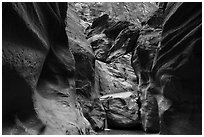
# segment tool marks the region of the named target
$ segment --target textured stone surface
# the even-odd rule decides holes
[[[93,23],[93,28],[91,32],[88,36],[93,36],[88,39],[91,43],[94,50],[95,50],[96,58],[104,62],[108,62],[110,64],[103,63],[99,61],[96,61],[96,84],[96,89],[99,89],[99,93],[102,95],[120,92],[132,91],[136,93],[140,91],[141,103],[141,113],[143,128],[146,132],[159,132],[159,119],[157,105],[156,107],[157,103],[154,97],[149,92],[147,97],[147,90],[143,90],[144,87],[146,89],[150,81],[149,76],[150,71],[157,48],[161,35],[161,29],[152,28],[148,25],[144,26],[141,30],[136,29],[131,32],[132,24],[127,22],[115,22],[109,19],[105,15],[95,20],[95,23]],[[104,25],[109,22],[111,22],[116,25]],[[111,32],[118,32],[114,34],[116,36],[111,35]],[[131,54],[123,55],[129,52],[132,52],[132,56]],[[100,20],[106,23],[101,23],[99,23]],[[105,33],[100,34],[100,31]],[[107,23],[104,18],[107,19]],[[106,27],[110,27],[107,30]]]
[[[141,24],[140,23],[148,19],[153,13],[153,12],[157,10],[159,6],[154,2],[77,2],[72,4],[75,5],[75,6],[80,17],[81,18],[85,21],[92,22],[96,18],[104,14],[108,14],[109,16],[115,20],[120,21],[127,21],[135,24],[141,26]]]
[[[155,29],[148,26],[143,26],[145,27],[141,29],[139,39],[138,37],[137,45],[136,45],[134,50],[132,53],[131,64],[134,70],[134,71],[138,78],[138,87],[143,86],[147,86],[147,85],[149,82],[149,75],[152,65],[156,52],[158,48],[159,42],[161,38],[161,29]]]
[[[98,59],[105,62],[109,62],[113,61],[120,56],[134,50],[132,60],[132,65],[139,80],[137,84],[141,95],[140,95],[144,112],[149,108],[154,111],[148,111],[149,117],[158,116],[157,111],[157,106],[150,104],[156,101],[158,105],[160,125],[161,134],[201,134],[201,94],[201,71],[202,73],[201,58],[202,53],[201,50],[201,30],[202,26],[201,19],[201,3],[168,3],[165,7],[164,5],[165,10],[161,8],[164,12],[162,24],[164,24],[161,40],[161,44],[157,41],[160,39],[160,30],[157,32],[153,29],[155,40],[151,46],[151,39],[146,41],[142,38],[145,42],[150,42],[150,47],[148,43],[136,46],[129,46],[124,44],[124,42],[128,39],[122,36],[126,35],[129,39],[131,35],[127,35],[126,31],[122,31],[119,35],[116,30],[115,33],[116,34],[109,38],[115,41],[106,50],[102,49]],[[112,31],[107,31],[103,28],[104,35],[102,35],[104,42],[109,37],[107,33]],[[145,129],[149,127],[148,122],[148,115],[143,115],[142,117],[147,120]],[[96,33],[101,32],[97,28]],[[143,99],[147,101],[143,104]],[[152,26],[156,28],[161,26]],[[106,24],[105,20],[102,25]],[[101,26],[100,24],[96,23],[96,25]],[[119,23],[115,26],[120,26]],[[119,28],[118,31],[121,31]],[[147,102],[151,101],[151,103]]]
[[[152,94],[152,93],[147,90],[149,86],[150,82],[150,73],[152,65],[157,49],[158,44],[161,37],[161,29],[154,29],[148,26],[144,26],[140,31],[140,35],[138,39],[137,46],[134,51],[131,60],[131,64],[137,77],[138,77],[138,87],[140,96],[141,106],[141,120],[144,131],[148,133],[153,132],[157,133],[160,131],[159,118],[158,111],[158,107],[156,99]]]
[[[136,25],[127,21],[113,21],[115,20],[109,18],[108,14],[104,14],[104,15],[94,20],[95,21],[91,24],[93,25],[88,28],[87,28],[86,32],[88,40],[93,48],[97,60],[99,60],[105,62],[109,62],[113,61],[119,57],[131,51],[135,47],[137,40],[139,36],[139,27]]]
[[[2,9],[3,15],[3,22],[2,27],[3,35],[2,50],[3,80],[2,84],[3,92],[3,134],[89,134],[93,133],[91,127],[96,131],[103,130],[104,126],[105,113],[98,98],[99,94],[104,95],[111,93],[121,94],[134,92],[138,97],[133,97],[132,104],[130,97],[124,98],[120,97],[110,98],[103,100],[108,119],[108,124],[113,128],[131,128],[135,129],[136,125],[141,125],[146,132],[158,132],[160,129],[160,134],[201,134],[202,120],[202,88],[201,84],[202,64],[202,40],[201,36],[202,20],[202,3],[157,3],[159,9],[153,6],[151,9],[151,4],[135,4],[130,5],[126,3],[106,3],[107,12],[103,10],[104,3],[93,3],[89,11],[84,11],[88,18],[84,16],[81,10],[86,9],[83,4],[78,3],[78,7],[82,9],[76,11],[72,10],[77,3],[69,4],[68,12],[65,3],[59,4],[59,11],[55,4],[41,3],[21,3],[15,4],[3,3]],[[143,13],[148,13],[145,20],[141,11],[137,12],[141,7],[144,11],[148,5],[150,9],[157,12],[150,15],[149,11]],[[102,13],[107,13],[96,19],[92,18]],[[137,9],[134,12],[127,14],[131,8]],[[64,22],[66,15],[67,10],[66,30]],[[101,6],[102,10],[100,11],[94,8]],[[89,16],[93,22],[90,27],[90,23]],[[94,55],[100,61],[95,61]],[[124,14],[121,17],[121,12],[125,10]],[[131,64],[133,69],[129,69]],[[132,52],[132,55],[127,54]],[[140,8],[133,8],[139,6]]]
[[[140,109],[142,126],[144,131],[147,133],[159,133],[160,129],[160,125],[159,116],[158,106],[156,98],[147,90],[146,89],[145,87],[141,92],[140,99],[141,105]]]
[[[86,118],[90,123],[92,126],[93,130],[97,132],[99,131],[103,131],[105,127],[105,124],[106,114],[101,102],[99,99],[89,100],[91,99],[80,99],[80,101],[83,111],[83,113]]]
[[[98,61],[95,62],[96,66],[95,67],[95,88],[100,95],[104,95],[113,93],[128,92],[128,91],[133,92],[137,90],[135,85],[136,81],[136,77],[132,68],[131,69],[130,60],[131,55],[126,55],[120,58],[116,61],[109,64],[108,64]]]
[[[101,103],[97,98],[99,98],[99,94],[95,88],[95,59],[93,51],[90,44],[89,44],[85,38],[85,36],[83,33],[83,27],[80,23],[80,19],[78,15],[76,13],[76,9],[70,4],[68,4],[68,9],[67,14],[69,18],[68,17],[67,24],[67,34],[70,39],[69,44],[70,42],[70,49],[74,56],[75,61],[76,73],[75,72],[76,91],[78,100],[80,103],[85,117],[90,123],[94,131],[99,131],[104,129],[104,126],[105,112]]]
[[[84,117],[81,109],[76,98],[74,75],[75,71],[75,63],[74,58],[69,49],[68,39],[71,40],[71,36],[67,39],[64,22],[66,17],[67,5],[66,3],[61,3],[58,5],[54,3],[3,3],[3,53],[2,58],[3,64],[3,118],[3,134],[89,134],[90,126],[89,122]],[[70,30],[74,33],[77,33],[77,30]],[[58,11],[56,7],[60,8]],[[29,121],[34,121],[30,123]],[[33,125],[32,123],[37,123]]]
[[[75,11],[73,7],[70,6],[70,4],[67,6],[69,7],[67,13],[68,17],[67,20],[67,24],[66,28],[67,34],[69,38],[69,43],[70,49],[74,56],[75,62],[76,71],[75,76],[76,88],[77,94],[80,94],[91,98],[91,97],[94,93],[94,69],[95,63],[94,65],[95,59],[94,54],[90,45],[85,38],[85,36],[83,33],[83,29],[79,22],[80,18],[76,15],[74,11]]]
[[[137,103],[138,97],[137,95],[131,94],[129,96],[125,97],[119,97],[121,98],[115,97],[108,97],[102,100],[105,111],[106,111],[108,128],[119,129],[133,129],[137,130],[141,129],[141,124],[139,116],[138,117],[139,112],[139,108]]]
[[[150,15],[148,19],[141,23],[144,24],[148,24],[148,26],[150,26],[154,28],[162,28],[163,22],[164,22],[165,14],[164,14],[166,9],[167,3],[168,2],[158,2],[158,9],[157,9],[153,12],[154,13]]]

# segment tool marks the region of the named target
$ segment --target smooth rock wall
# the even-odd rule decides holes
[[[198,2],[192,3],[183,3],[169,3],[167,6],[167,13],[169,8],[171,9],[165,19],[164,24],[162,35],[161,48],[157,53],[153,67],[152,72],[153,86],[149,89],[153,94],[154,92],[158,102],[159,107],[159,111],[161,122],[161,134],[202,134],[202,67],[202,4]]]
[[[89,130],[91,129],[89,122],[83,117],[82,110],[78,102],[75,87],[75,64],[74,57],[69,49],[70,43],[68,43],[73,37],[67,37],[65,30],[65,22],[67,7],[67,3],[59,3],[58,5],[54,3],[3,3],[3,50],[2,60],[3,72],[3,118],[5,121],[5,125],[3,122],[3,134],[90,134]],[[70,30],[74,33],[77,33],[77,30]],[[34,121],[30,123],[29,121]]]

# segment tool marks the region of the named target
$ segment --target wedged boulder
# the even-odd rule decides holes
[[[132,95],[129,96],[124,98],[122,97],[108,97],[102,100],[104,108],[105,108],[107,118],[107,122],[108,128],[115,129],[133,129],[138,130],[136,129],[141,129],[141,124],[139,116],[138,117],[139,112],[139,108],[137,102],[137,96],[132,94]]]
[[[96,60],[95,65],[95,90],[102,96],[107,94],[124,92],[128,92],[128,91],[132,92],[136,92],[137,90],[136,86],[135,85],[137,79],[131,66],[130,61],[131,55],[129,54],[130,55],[125,55],[120,58],[118,58],[118,60],[109,64],[104,63]]]
[[[109,62],[109,63],[115,59],[129,52],[135,47],[137,40],[139,36],[139,27],[136,25],[127,21],[113,21],[115,20],[109,18],[108,14],[104,14],[104,15],[96,19],[95,20],[89,28],[87,28],[86,32],[88,41],[90,42],[94,50],[95,55],[97,60],[99,60],[105,62]]]
[[[3,134],[90,134],[90,125],[83,115],[79,104],[76,98],[75,83],[74,77],[75,71],[75,64],[74,57],[70,51],[69,47],[71,43],[68,43],[68,38],[70,42],[74,38],[71,36],[67,37],[65,30],[65,21],[67,9],[67,3],[3,3],[3,24],[3,54],[2,58],[3,62],[3,103]],[[75,35],[79,30],[70,30]],[[68,16],[68,21],[72,17]]]
[[[151,91],[157,98],[159,106],[159,112],[161,119],[161,134],[202,134],[202,102],[202,58],[202,3],[187,3],[171,3],[167,7],[168,14],[165,19],[164,24],[162,35],[161,49],[157,52],[157,56],[155,58],[155,63],[152,70],[152,77],[153,81],[152,84]],[[167,106],[169,107],[162,107]]]

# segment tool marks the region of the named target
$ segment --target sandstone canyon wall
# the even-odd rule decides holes
[[[90,41],[96,55],[96,59],[106,63],[114,62],[118,58],[132,51],[132,56],[131,63],[138,80],[135,84],[137,84],[141,105],[141,118],[144,131],[151,132],[160,131],[161,134],[201,134],[202,120],[202,87],[201,83],[202,65],[202,53],[201,49],[202,43],[201,36],[202,20],[201,3],[187,3],[164,3],[159,5],[160,7],[158,10],[148,21],[144,22],[142,28],[125,21],[115,21],[110,19],[106,14],[96,19],[91,26],[87,30],[88,41]]]
[[[80,106],[77,100],[75,85],[75,62],[74,57],[70,51],[71,44],[78,44],[75,40],[74,42],[72,36],[67,37],[65,29],[65,22],[67,10],[67,3],[3,3],[2,11],[3,23],[2,21],[3,35],[2,62],[3,70],[3,134],[89,134],[89,130],[91,129],[89,122],[84,117]],[[72,30],[68,27],[73,33],[77,33],[77,30]],[[76,35],[74,36],[80,38],[80,36]],[[67,22],[71,21],[70,17]]]

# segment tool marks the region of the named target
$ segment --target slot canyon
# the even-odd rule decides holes
[[[9,135],[117,135],[147,135],[151,134],[166,135],[202,135],[202,2],[67,2],[52,3],[44,2],[18,2],[14,3],[8,2],[2,2],[2,135]]]

